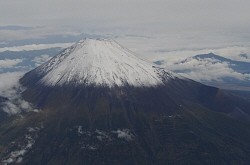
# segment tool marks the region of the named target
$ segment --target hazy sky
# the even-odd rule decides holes
[[[250,0],[0,0],[0,26],[12,25],[33,26],[43,26],[48,31],[52,29],[57,30],[62,32],[67,31],[89,32],[97,33],[120,34],[135,34],[151,36],[156,35],[161,36],[166,36],[172,39],[178,40],[181,44],[186,44],[180,40],[194,42],[211,44],[213,41],[223,43],[247,44],[250,43]],[[43,29],[39,29],[32,33],[25,33],[22,37],[27,37],[36,33],[46,34]],[[0,33],[2,37],[9,38],[14,34],[11,32]],[[17,35],[13,37],[21,37]]]
[[[249,8],[250,4],[250,0],[41,0],[0,0],[1,3],[0,8],[0,24],[5,25],[14,24],[32,26],[70,26],[83,28],[86,27],[102,28],[109,27],[124,27],[148,29],[153,28],[164,30],[179,29],[212,30],[222,30],[240,32],[249,29],[250,25],[250,12]]]

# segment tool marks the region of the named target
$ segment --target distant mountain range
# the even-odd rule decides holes
[[[247,62],[234,60],[210,53],[208,54],[204,54],[196,55],[192,56],[174,64],[176,67],[171,71],[182,74],[183,73],[188,76],[191,72],[195,72],[199,73],[199,68],[201,69],[205,69],[206,65],[211,66],[211,67],[216,64],[225,64],[236,73],[237,73],[241,74],[244,79],[239,79],[235,77],[233,76],[235,75],[227,75],[223,77],[223,75],[221,75],[220,81],[213,80],[211,81],[207,80],[203,80],[200,82],[207,84],[220,87],[222,88],[231,89],[246,90],[250,90],[250,62]],[[165,61],[163,60],[159,60],[161,61],[155,61],[154,63],[160,66],[165,66]],[[218,70],[214,70],[214,72],[216,72],[220,73],[221,69],[222,70],[226,68],[218,68]],[[247,59],[248,57],[245,53],[240,55]],[[190,62],[190,67],[187,67],[183,68],[180,66],[185,65],[189,65]],[[196,70],[192,70],[194,69],[192,65],[192,64],[196,64]],[[209,75],[209,72],[205,73]],[[220,76],[219,74],[218,77]]]
[[[244,74],[246,73],[250,73],[250,63],[248,62],[239,61],[233,60],[217,55],[216,55],[212,53],[208,53],[210,54],[205,54],[197,55],[191,58],[193,58],[198,60],[209,59],[214,59],[220,62],[225,62],[229,63],[229,66],[234,70],[237,72]],[[189,59],[187,59],[183,61],[181,62],[184,63]],[[246,57],[248,56],[243,56]]]

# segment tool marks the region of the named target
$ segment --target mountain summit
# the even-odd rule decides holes
[[[60,54],[56,56],[46,63],[34,70],[38,76],[41,76],[42,78],[40,82],[50,86],[69,84],[80,85],[109,86],[109,87],[130,85],[131,86],[155,86],[160,85],[164,83],[162,77],[163,71],[154,67],[149,63],[142,60],[136,57],[132,52],[110,39],[85,39],[80,41],[72,46],[66,49]],[[163,79],[166,80],[166,77]]]

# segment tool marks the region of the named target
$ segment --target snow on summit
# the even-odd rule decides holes
[[[107,39],[84,39],[64,50],[64,51],[36,69],[36,70],[42,77],[41,82],[49,86],[61,85],[66,84],[80,84],[100,86],[122,86],[126,85],[137,86],[155,86],[163,83],[159,69],[155,68],[149,63],[138,58],[130,51],[123,47],[113,40]]]

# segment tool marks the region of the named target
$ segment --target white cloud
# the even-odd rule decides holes
[[[20,85],[19,83],[19,79],[23,76],[24,72],[6,72],[8,73],[4,73],[0,74],[0,96],[2,96],[8,98],[8,99],[5,103],[4,101],[3,111],[11,115],[11,114],[15,114],[19,113],[23,111],[35,111],[37,110],[33,109],[31,105],[27,102],[21,98],[20,94],[22,90]]]
[[[4,104],[3,111],[9,114],[16,114],[20,112],[20,108],[15,104],[12,104],[14,103],[10,101],[6,101]]]
[[[168,70],[180,72],[181,75],[192,79],[198,81],[222,81],[224,77],[225,78],[234,78],[240,80],[247,80],[246,76],[231,69],[229,63],[225,62],[221,62],[215,59],[200,59],[188,58],[188,60],[184,62],[174,63],[169,63],[163,64]]]
[[[17,113],[23,112],[27,112],[32,111],[37,112],[37,110],[33,108],[31,104],[26,101],[22,99],[19,93],[18,94],[17,92],[15,97],[10,97],[8,101],[4,102],[3,107],[3,111],[9,114],[10,115],[19,114]]]
[[[20,46],[8,47],[0,48],[0,52],[9,51],[24,51],[35,50],[39,50],[58,47],[64,48],[68,47],[72,45],[72,43],[56,43],[54,44],[35,44]]]
[[[0,68],[10,68],[22,62],[24,60],[22,59],[6,59],[4,60],[0,60]]]
[[[1,163],[6,164],[4,165],[13,164],[18,164],[22,162],[24,154],[25,155],[31,149],[35,142],[36,136],[30,132],[29,134],[25,134],[25,136],[21,142],[13,141],[12,144],[14,146],[15,150],[11,151],[8,151],[8,155],[5,157],[4,158]]]
[[[45,54],[40,56],[35,57],[32,61],[35,62],[35,65],[38,66],[49,60],[51,57],[48,55]]]
[[[129,141],[133,140],[134,136],[130,131],[129,129],[121,129],[123,130],[118,129],[117,131],[112,131],[112,133],[116,133],[118,138],[123,139],[127,141]]]
[[[241,57],[240,54],[244,54],[248,57],[250,56],[250,46],[224,46],[212,47],[216,45],[214,45],[210,48],[203,48],[206,46],[202,44],[198,46],[193,45],[180,49],[171,44],[165,36],[161,37],[152,37],[147,38],[143,37],[128,36],[126,37],[118,37],[118,41],[136,53],[137,53],[137,56],[148,61],[152,63],[157,61],[161,61],[164,63],[160,66],[172,71],[186,70],[186,74],[182,73],[183,76],[199,81],[220,81],[224,78],[228,77],[233,78],[240,80],[249,80],[249,75],[239,73],[230,68],[229,64],[225,62],[221,62],[211,59],[198,60],[190,58],[196,55],[203,54],[213,53],[226,58],[246,62],[250,62],[250,58]],[[188,58],[193,59],[184,63],[179,63]],[[201,48],[202,49],[190,49],[193,47]],[[175,50],[173,49],[178,48]]]
[[[9,97],[13,95],[15,92],[15,88],[18,88],[19,87],[19,83],[18,82],[20,78],[24,75],[24,72],[6,72],[8,73],[4,73],[0,74],[0,95],[5,97]]]
[[[31,108],[30,104],[26,101],[21,99],[20,100],[19,98],[18,103],[20,106],[20,108],[26,110]]]
[[[8,30],[8,28],[5,30],[0,30],[0,40],[2,44],[8,44],[9,41],[25,40],[30,39],[44,39],[49,36],[53,36],[58,35],[65,36],[69,35],[72,36],[76,36],[80,34],[81,33],[77,32],[73,29],[68,30],[68,28],[57,28],[40,26],[38,27],[33,27],[25,29],[19,30]]]
[[[213,44],[210,44],[199,41],[199,39],[185,39],[182,35],[178,34],[173,34],[168,36],[164,35],[160,36],[142,37],[129,36],[121,37],[116,38],[116,40],[126,47],[135,52],[140,57],[147,60],[152,62],[160,60],[164,60],[171,63],[176,62],[195,55],[213,53],[230,59],[250,62],[250,44],[243,45],[239,46],[234,46],[240,43],[223,44],[213,39],[208,42],[213,42]],[[239,55],[242,54],[247,54],[249,58],[247,59]],[[199,42],[195,44],[195,42]]]
[[[186,73],[182,73],[181,75],[192,79],[198,81],[222,81],[223,78],[234,78],[240,80],[244,80],[245,78],[243,74],[234,71],[223,64],[217,63],[218,64],[211,65],[204,67],[198,67],[193,70],[191,68],[191,71]]]
[[[172,71],[186,70],[186,73],[182,73],[183,76],[193,79],[197,81],[222,81],[222,79],[227,77],[236,79],[241,80],[249,80],[249,75],[239,73],[230,68],[229,64],[225,62],[221,62],[211,59],[198,60],[190,58],[196,55],[203,54],[213,53],[229,59],[247,62],[250,62],[250,58],[248,59],[239,55],[244,54],[250,55],[250,46],[226,46],[211,48],[191,49],[189,48],[196,47],[195,45],[182,49],[172,50],[177,47],[174,45],[170,45],[168,38],[162,37],[150,38],[140,37],[136,37],[132,36],[130,37],[122,37],[118,38],[118,42],[119,41],[133,51],[137,53],[137,56],[148,61],[152,63],[156,61],[161,61],[164,63],[160,66]],[[187,58],[192,59],[184,63],[179,63]],[[203,47],[206,45],[200,45],[199,47]]]

